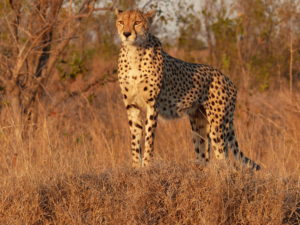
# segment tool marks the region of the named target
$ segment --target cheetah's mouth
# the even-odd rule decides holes
[[[124,45],[125,44],[131,45],[138,46],[145,42],[145,36],[143,35],[138,35],[134,37],[124,37],[122,41],[123,41]]]
[[[128,44],[134,44],[134,43],[136,39],[134,36],[134,38],[130,37],[123,37],[122,40],[123,43]]]

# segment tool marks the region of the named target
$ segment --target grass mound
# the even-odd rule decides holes
[[[41,182],[32,178],[23,178],[12,180],[5,185],[1,187],[0,215],[0,224],[148,224],[201,224],[205,225],[226,224],[300,224],[300,187],[290,179],[283,181],[262,172],[255,173],[245,170],[238,171],[227,168],[220,169],[212,165],[207,168],[200,168],[192,165],[182,164],[180,165],[157,165],[150,169],[135,170],[130,168],[120,168],[104,171],[100,174],[76,175],[63,175],[55,177],[48,177]]]

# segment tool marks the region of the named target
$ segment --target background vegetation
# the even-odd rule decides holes
[[[0,181],[0,224],[240,224],[300,224],[300,218],[300,132],[300,7],[299,0],[238,0],[229,2],[220,0],[204,1],[198,4],[187,0],[157,1],[51,0],[5,0],[0,2]],[[225,165],[214,160],[205,168],[195,165],[188,120],[166,121],[159,119],[155,149],[156,162],[152,169],[133,170],[130,166],[129,133],[126,115],[116,79],[116,64],[119,43],[116,35],[112,10],[116,6],[124,9],[138,7],[144,9],[157,8],[158,12],[152,29],[162,40],[166,50],[172,55],[188,61],[211,64],[223,71],[237,84],[239,91],[235,124],[240,145],[245,153],[262,165],[262,171],[254,174],[230,164]]]

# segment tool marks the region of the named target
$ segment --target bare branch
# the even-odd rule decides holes
[[[114,11],[115,7],[111,6],[113,7],[105,7],[97,8],[93,8],[93,11]]]

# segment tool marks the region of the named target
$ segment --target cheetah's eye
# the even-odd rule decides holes
[[[134,25],[136,26],[140,24],[141,24],[142,21],[135,21]]]
[[[124,25],[124,22],[123,21],[119,21],[117,22],[121,25]]]

